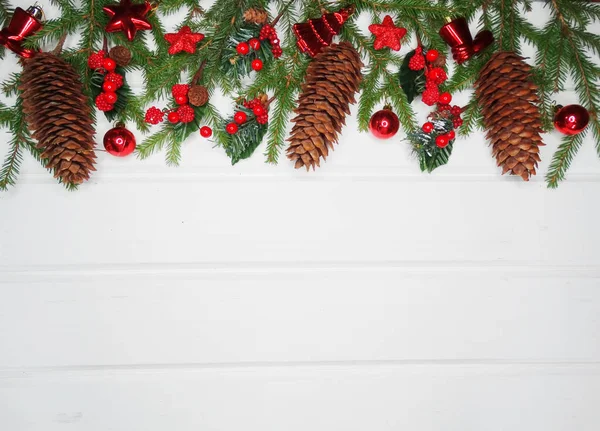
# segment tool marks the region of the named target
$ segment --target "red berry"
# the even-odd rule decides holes
[[[255,107],[254,105],[253,111],[254,115],[258,117],[263,115],[266,114],[266,110],[262,105],[258,104]]]
[[[434,82],[438,85],[442,84],[443,82],[447,80],[447,75],[443,68],[436,67],[431,69],[427,75],[427,80],[430,80]]]
[[[145,117],[145,121],[150,124],[155,125],[156,125],[162,122],[164,118],[164,114],[162,111],[155,107],[150,107],[146,113]]]
[[[101,50],[96,53],[90,55],[88,59],[88,64],[89,68],[94,69],[99,69],[103,67],[103,61],[106,55],[106,51]]]
[[[201,136],[205,138],[208,138],[212,136],[212,130],[211,128],[207,126],[203,126],[202,128],[201,126],[200,132]]]
[[[460,116],[462,112],[462,108],[460,108],[460,107],[456,105],[451,108],[451,114],[454,116]]]
[[[452,96],[450,93],[446,92],[440,94],[439,101],[441,103],[447,105],[452,101]]]
[[[443,104],[441,100],[440,99],[438,106],[439,111],[450,111],[451,109],[450,105],[446,104]]]
[[[274,30],[269,24],[265,25],[261,28],[259,36],[260,40],[264,40],[269,39],[272,34],[273,34]]]
[[[188,103],[188,97],[184,95],[178,95],[175,99],[176,104],[180,105],[184,105]]]
[[[240,124],[242,124],[246,122],[247,120],[247,115],[245,112],[241,111],[240,111],[236,113],[235,112],[234,119],[235,123]]]
[[[257,117],[257,122],[262,125],[267,124],[269,119],[269,118],[268,114],[264,113],[266,114]]]
[[[261,45],[260,40],[256,38],[251,38],[253,39],[250,39],[248,43],[249,43],[250,48],[251,48],[256,51],[257,50],[259,50]]]
[[[455,139],[455,133],[452,129],[451,131],[449,131],[446,135],[449,141],[451,141]]]
[[[102,87],[105,92],[115,92],[117,89],[117,87],[115,83],[111,81],[106,81],[103,83],[103,87]]]
[[[256,59],[252,61],[251,65],[253,70],[255,71],[259,71],[263,69],[263,61],[259,59]]]
[[[107,102],[114,105],[117,102],[118,98],[117,94],[114,92],[107,92],[103,94],[105,94],[105,98]]]
[[[227,134],[228,133],[232,135],[238,132],[239,128],[237,124],[235,123],[229,123],[226,127]]]
[[[439,96],[439,91],[437,87],[431,87],[426,89],[423,93],[422,97],[422,101],[429,106],[432,106],[438,102]]]
[[[95,103],[97,107],[100,111],[106,112],[110,111],[114,109],[114,104],[109,103],[106,98],[106,93],[100,93],[97,97],[95,101]]]
[[[172,88],[172,94],[174,98],[176,98],[180,96],[187,96],[189,91],[190,86],[187,84],[174,84]]]
[[[105,58],[103,61],[103,68],[110,72],[113,72],[116,68],[117,66],[116,61],[110,58]]]
[[[463,120],[460,118],[456,118],[458,119],[453,120],[453,124],[454,128],[457,128],[463,125]]]
[[[439,148],[443,148],[447,146],[449,142],[448,137],[444,135],[438,135],[436,139],[436,144]]]
[[[241,55],[246,55],[250,52],[250,48],[247,42],[241,42],[237,45],[236,49],[237,53]]]
[[[408,66],[410,70],[416,71],[424,69],[425,65],[425,59],[423,55],[418,53],[416,53],[410,58]]]
[[[105,82],[109,81],[110,82],[114,83],[116,85],[117,89],[122,87],[124,83],[124,79],[123,76],[117,73],[112,72],[107,74],[105,78]]]
[[[439,52],[437,50],[433,49],[432,49],[427,52],[426,57],[427,61],[432,62],[436,60],[439,56]]]
[[[174,111],[169,113],[167,118],[170,123],[175,124],[179,122],[180,120],[179,114],[178,113]]]
[[[189,123],[195,120],[195,112],[193,108],[190,107],[192,106],[187,105],[183,105],[178,108],[177,113],[179,117],[179,120],[183,123]]]
[[[423,124],[422,129],[425,133],[431,133],[434,129],[434,124],[431,122],[427,122]]]

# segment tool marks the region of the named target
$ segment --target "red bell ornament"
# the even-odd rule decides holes
[[[125,157],[131,154],[136,149],[136,139],[132,132],[131,132],[125,128],[123,123],[118,123],[115,128],[112,129],[107,132],[104,137],[104,146],[107,152],[114,156],[121,157]]]
[[[556,130],[566,135],[575,135],[581,133],[588,125],[590,118],[589,112],[581,105],[572,104],[564,107],[560,105],[556,106],[554,120],[553,120]]]
[[[334,36],[339,34],[344,24],[354,12],[355,8],[351,6],[337,12],[325,14],[318,18],[309,20],[305,23],[297,23],[292,27],[297,39],[297,45],[302,52],[306,53],[312,57],[314,57],[325,47],[330,45]]]
[[[380,139],[388,139],[396,135],[399,129],[400,125],[398,117],[387,105],[384,109],[377,112],[371,117],[369,124],[369,129],[374,136]]]
[[[19,7],[16,8],[8,27],[0,30],[0,44],[1,44],[23,58],[31,58],[36,54],[36,50],[27,49],[22,46],[25,39],[40,30],[43,26],[42,22],[43,12],[41,8],[37,6],[32,6],[25,10]]]
[[[461,17],[452,20],[447,18],[448,23],[440,29],[439,33],[442,38],[451,48],[454,60],[460,65],[492,44],[494,40],[493,34],[488,30],[483,30],[476,35],[475,39],[472,38],[466,19]]]

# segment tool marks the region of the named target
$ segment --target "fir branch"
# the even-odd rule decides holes
[[[548,172],[545,178],[549,188],[557,188],[560,182],[564,180],[567,172],[575,156],[579,150],[583,142],[586,133],[581,133],[577,135],[565,136],[562,141],[558,149],[555,153]]]

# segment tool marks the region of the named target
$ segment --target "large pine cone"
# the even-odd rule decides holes
[[[51,53],[41,53],[25,61],[20,86],[22,93],[23,109],[29,129],[33,131],[32,135],[38,142],[37,147],[43,150],[41,157],[47,160],[47,169],[53,169],[55,178],[60,178],[62,182],[70,184],[80,184],[89,179],[91,171],[95,171],[94,136],[95,132],[87,97],[84,94],[82,84],[77,73],[68,63]]]
[[[358,90],[362,79],[361,70],[363,65],[357,51],[347,42],[327,47],[316,56],[309,66],[296,111],[297,116],[291,121],[295,123],[289,140],[291,143],[287,151],[289,159],[295,161],[295,169],[306,167],[307,171],[311,167],[320,166],[320,158],[326,159],[329,150],[338,139],[338,135],[345,124],[346,115],[350,114],[349,104],[355,103],[355,94]]]
[[[522,58],[513,52],[501,52],[494,54],[482,70],[478,79],[475,84],[476,91],[482,110],[484,122],[498,165],[503,167],[503,174],[509,172],[513,175],[521,176],[527,182],[531,175],[535,175],[537,165],[540,160],[539,147],[544,145],[541,138],[542,128],[541,115],[537,107],[539,103],[538,88],[532,81],[531,68]]]

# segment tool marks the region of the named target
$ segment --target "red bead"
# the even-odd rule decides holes
[[[200,133],[202,137],[207,138],[211,137],[213,132],[211,128],[207,126],[203,126],[200,130]]]
[[[114,92],[117,90],[117,86],[114,82],[110,81],[106,81],[103,83],[103,87],[102,87],[105,92]]]
[[[450,93],[446,92],[442,93],[441,93],[439,97],[439,103],[441,103],[447,105],[452,101],[452,96]]]
[[[102,50],[98,52],[90,55],[88,59],[88,66],[92,69],[98,69],[102,68],[104,59],[106,55],[105,51]]]
[[[394,136],[398,132],[400,124],[399,120],[396,114],[389,109],[384,109],[375,113],[371,118],[369,124],[369,129],[374,136],[381,139],[388,139]]]
[[[582,132],[588,125],[590,118],[589,112],[581,105],[569,105],[558,109],[553,120],[556,130],[566,135],[575,135]]]
[[[180,122],[185,123],[191,123],[195,118],[195,112],[193,108],[191,106],[187,105],[183,105],[178,108],[177,113],[179,117]]]
[[[117,89],[122,87],[124,83],[124,79],[122,75],[121,75],[117,73],[111,72],[107,74],[105,78],[105,82],[109,81],[110,82],[114,83],[116,85]]]
[[[454,116],[460,116],[462,112],[462,108],[456,105],[451,108],[451,114]]]
[[[259,71],[263,69],[263,61],[259,59],[256,59],[252,61],[251,65],[253,70],[255,71]]]
[[[176,98],[180,96],[187,96],[189,91],[190,86],[187,84],[176,84],[172,86],[172,94],[174,98]]]
[[[250,52],[250,48],[247,42],[241,42],[237,45],[236,49],[237,53],[241,55],[246,55]]]
[[[447,75],[443,68],[435,67],[431,69],[427,75],[427,80],[432,80],[435,84],[439,85],[443,83],[447,79]]]
[[[178,95],[175,99],[176,104],[180,105],[184,105],[188,103],[188,97],[183,95]]]
[[[179,114],[176,112],[170,112],[167,118],[170,123],[175,124],[179,122],[180,120]]]
[[[238,124],[242,124],[246,122],[247,120],[247,115],[245,112],[241,111],[238,112],[234,114],[234,121]]]
[[[437,50],[433,49],[432,49],[427,52],[426,57],[427,61],[431,62],[435,61],[439,57],[439,53]]]
[[[150,124],[155,125],[156,125],[162,122],[164,118],[164,113],[159,109],[155,107],[150,107],[146,113],[145,117],[145,121]]]
[[[416,53],[410,58],[408,66],[410,70],[417,71],[424,69],[425,65],[425,59],[423,55],[419,53]]]
[[[235,123],[229,123],[226,127],[227,134],[228,133],[232,135],[238,132],[239,128],[237,124]]]
[[[449,140],[451,141],[455,139],[455,135],[456,136],[454,131],[452,130],[450,131],[446,134]]]
[[[447,146],[449,142],[448,137],[444,135],[438,135],[436,139],[436,144],[439,148],[443,148]]]
[[[422,128],[423,132],[427,133],[431,133],[434,129],[434,124],[431,122],[427,122],[423,124]]]
[[[265,114],[266,113],[266,109],[261,105],[257,105],[253,108],[253,112],[256,117],[261,116]]]
[[[109,103],[106,98],[106,93],[100,93],[97,97],[95,101],[96,107],[101,111],[105,112],[112,111],[114,108],[114,104]]]
[[[118,98],[117,94],[114,92],[106,92],[105,94],[105,98],[107,102],[111,104],[115,104],[117,102]]]
[[[253,38],[249,40],[249,46],[255,51],[260,49],[261,44],[259,39]]]
[[[134,135],[124,127],[120,126],[110,130],[105,134],[103,142],[106,150],[111,155],[119,157],[124,157],[132,153],[136,147],[136,140]]]
[[[105,58],[103,61],[103,68],[110,72],[113,72],[116,68],[117,64],[116,64],[115,60],[114,60],[110,58]]]

